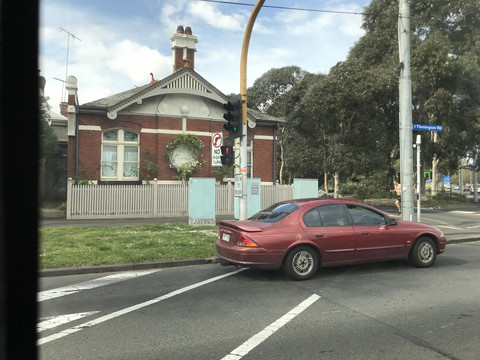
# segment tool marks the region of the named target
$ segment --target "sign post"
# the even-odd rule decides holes
[[[417,135],[416,139],[417,161],[417,222],[421,222],[421,195],[422,185],[421,166],[421,135]]]

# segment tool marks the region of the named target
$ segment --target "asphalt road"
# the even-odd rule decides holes
[[[448,243],[480,240],[480,206],[471,205],[445,209],[421,209],[421,222],[435,226],[441,229],[445,233]],[[60,212],[44,210],[40,222],[40,227],[80,227],[136,225],[147,224],[188,223],[188,216],[174,216],[158,218],[101,219],[87,220],[67,220],[61,216]],[[215,261],[215,259],[193,259],[191,260],[172,262],[164,262],[160,263],[156,262],[139,264],[122,264],[116,265],[62,269],[53,269],[40,271],[40,276],[46,276],[67,275],[77,273],[100,272],[122,270],[130,270],[142,268],[150,268],[180,266]],[[395,213],[395,209],[393,205],[383,205],[378,208],[394,217],[399,218]],[[232,216],[218,216],[216,221],[223,220],[234,220]]]
[[[133,273],[127,272],[40,278],[39,355],[42,360],[60,360],[113,359],[117,360],[184,359],[343,359],[452,359],[475,360],[480,352],[480,261],[480,242],[450,244],[431,269],[418,269],[399,261],[321,269],[313,279],[303,282],[291,281],[278,271],[243,270],[217,265],[190,266]]]

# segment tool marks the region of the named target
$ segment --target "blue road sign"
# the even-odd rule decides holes
[[[439,132],[443,131],[443,126],[441,125],[420,124],[412,124],[413,126],[413,130],[432,131],[439,131]]]

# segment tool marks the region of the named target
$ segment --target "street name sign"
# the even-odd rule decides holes
[[[441,125],[422,124],[412,124],[413,126],[413,130],[432,131],[439,131],[439,132],[443,131],[443,126]]]

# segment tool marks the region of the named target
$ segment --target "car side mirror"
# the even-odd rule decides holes
[[[388,227],[389,226],[397,225],[397,220],[393,218],[388,218],[387,223]]]

